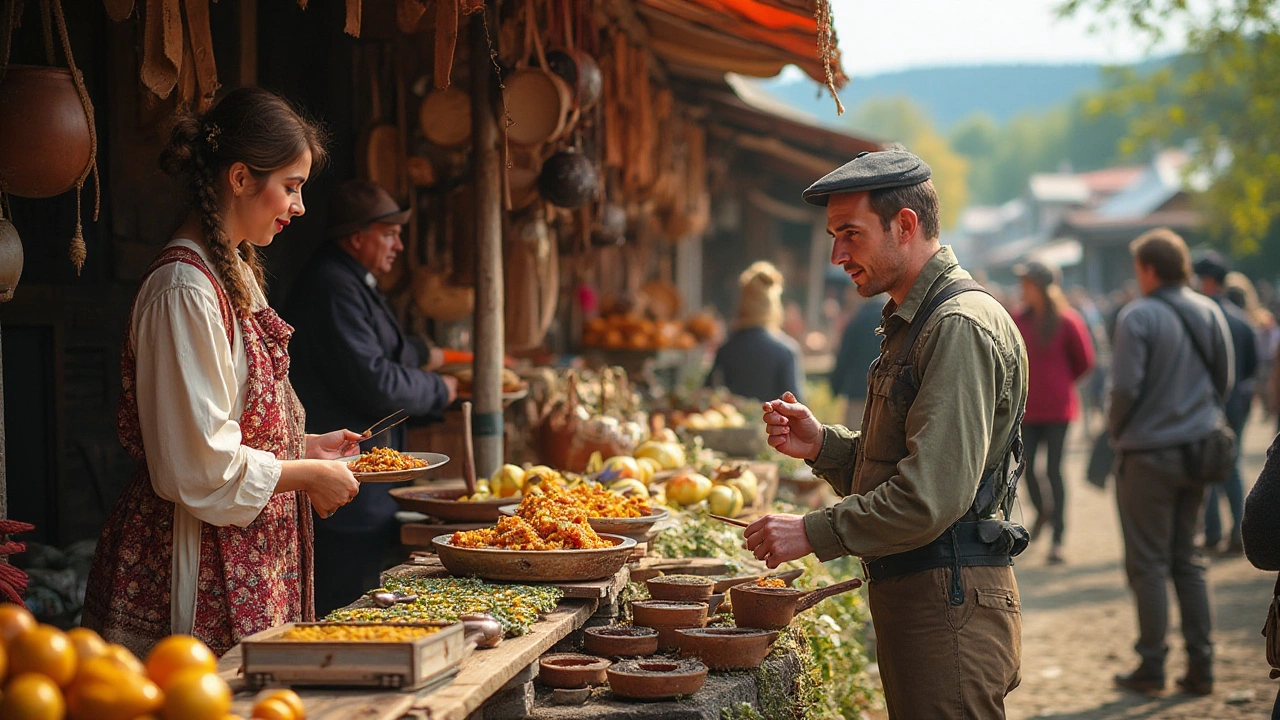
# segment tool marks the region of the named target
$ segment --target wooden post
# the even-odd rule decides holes
[[[257,62],[258,58],[257,45],[258,38],[257,5],[257,0],[240,0],[238,5],[239,11],[239,68],[238,79],[241,86],[248,87],[257,86]]]
[[[498,148],[498,130],[491,100],[493,69],[485,15],[493,11],[492,2],[486,2],[486,10],[470,15],[471,68],[471,109],[475,190],[476,296],[474,322],[473,398],[475,403],[474,423],[476,468],[480,477],[489,477],[504,461],[504,438],[501,376],[504,354],[504,302],[500,168]]]

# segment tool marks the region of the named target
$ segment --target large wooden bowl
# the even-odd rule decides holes
[[[635,518],[588,518],[589,525],[599,534],[607,534],[618,535],[631,538],[639,542],[645,542],[654,525],[659,521],[669,516],[669,512],[665,508],[653,507],[649,515]],[[502,515],[512,516],[517,515],[518,503],[500,506],[499,511]]]
[[[423,513],[447,522],[473,523],[496,522],[501,516],[499,508],[511,502],[511,497],[481,501],[460,501],[456,499],[466,494],[464,489],[457,489],[450,491],[435,491],[420,487],[403,487],[390,489],[389,494],[405,510]]]
[[[601,537],[614,543],[612,548],[573,550],[509,550],[485,548],[461,548],[450,544],[451,534],[443,534],[433,538],[432,542],[443,565],[453,576],[475,576],[488,580],[522,582],[566,582],[596,580],[612,576],[625,564],[636,544],[635,539],[606,534]]]

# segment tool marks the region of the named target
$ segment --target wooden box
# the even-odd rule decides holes
[[[365,641],[289,641],[277,639],[291,628],[313,625],[376,625],[380,623],[289,623],[242,639],[243,675],[250,689],[258,689],[269,684],[293,685],[355,686],[400,689],[419,688],[452,671],[475,647],[464,639],[463,623],[436,623],[404,623],[397,626],[440,627],[439,632],[412,640],[389,642]]]

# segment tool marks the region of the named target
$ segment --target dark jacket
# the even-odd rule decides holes
[[[359,433],[385,416],[403,408],[412,416],[439,417],[448,403],[448,390],[439,375],[419,369],[427,360],[425,345],[405,338],[387,301],[371,282],[373,276],[353,258],[335,245],[325,244],[303,270],[285,306],[284,318],[296,329],[290,343],[290,379],[305,408],[307,432],[321,433],[345,427]],[[326,528],[368,532],[389,525],[397,508],[385,484],[364,484],[355,500],[324,521]],[[373,444],[404,449],[405,431],[402,425],[364,445],[366,450]]]
[[[708,386],[725,387],[735,395],[762,400],[773,400],[790,390],[801,401],[804,381],[800,365],[798,345],[788,337],[760,326],[737,329],[717,351],[715,361],[707,380]]]
[[[1235,368],[1235,382],[1226,404],[1226,410],[1234,427],[1237,421],[1243,422],[1242,414],[1246,414],[1255,388],[1254,377],[1257,373],[1259,361],[1256,336],[1243,311],[1223,295],[1210,297],[1217,303],[1225,318],[1230,332],[1234,352]]]
[[[854,399],[866,399],[868,374],[871,364],[880,354],[880,337],[875,333],[881,324],[883,303],[874,298],[865,302],[843,330],[835,363],[829,382],[834,395]]]
[[[1280,436],[1276,437],[1268,451],[1263,470],[1245,500],[1241,532],[1246,556],[1255,567],[1263,570],[1280,571]]]

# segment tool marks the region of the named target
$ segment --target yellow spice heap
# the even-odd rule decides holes
[[[297,626],[282,634],[278,639],[286,641],[317,642],[327,641],[346,642],[394,642],[409,641],[428,636],[440,631],[438,627],[430,627],[395,625],[359,625],[336,624],[324,625]]]

